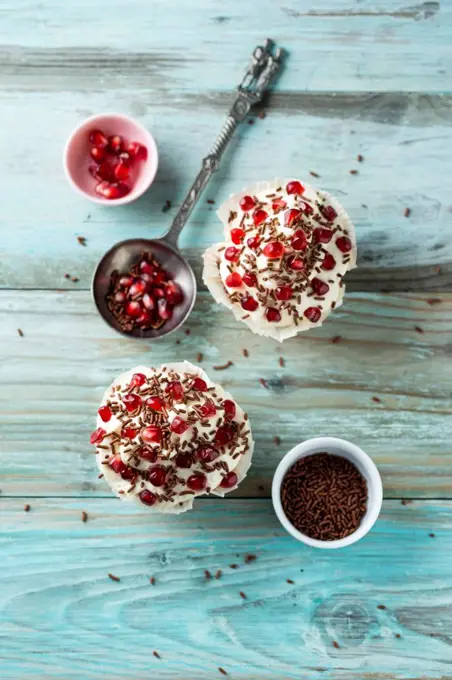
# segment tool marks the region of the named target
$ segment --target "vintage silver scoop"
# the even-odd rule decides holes
[[[95,271],[92,284],[93,297],[98,310],[106,322],[118,332],[130,337],[145,338],[156,338],[164,336],[180,327],[191,313],[196,297],[196,280],[191,267],[180,253],[177,244],[180,233],[213,173],[218,169],[222,156],[236,128],[245,118],[253,105],[259,102],[281,65],[282,50],[276,49],[273,42],[268,39],[254,50],[251,63],[237,91],[235,99],[225,123],[211,151],[203,160],[201,169],[180,208],[169,230],[162,238],[153,240],[143,239],[131,239],[120,242],[111,248],[100,261]],[[183,302],[174,307],[173,316],[161,328],[145,330],[135,329],[130,332],[124,332],[107,306],[106,297],[109,291],[112,275],[114,271],[127,273],[140,258],[142,251],[151,252],[163,267],[169,272],[180,287],[183,293]]]

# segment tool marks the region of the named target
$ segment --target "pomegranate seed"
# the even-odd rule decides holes
[[[143,295],[142,302],[143,306],[149,311],[152,311],[155,307],[155,301],[150,294],[146,293]]]
[[[303,230],[297,230],[291,239],[291,245],[293,249],[297,251],[301,251],[306,249],[308,244],[306,235]]]
[[[162,289],[164,288],[154,288],[153,292],[155,297],[158,298],[164,298],[165,296],[165,291]]]
[[[139,279],[139,280],[135,281],[130,288],[129,293],[132,298],[142,297],[146,290],[146,286],[145,282]]]
[[[114,170],[114,173],[116,180],[121,181],[125,180],[129,177],[130,173],[130,168],[129,164],[121,160],[116,166]]]
[[[103,189],[102,194],[106,199],[111,200],[115,200],[123,197],[129,193],[130,191],[129,187],[123,183],[114,183],[116,184],[111,184],[107,187]]]
[[[222,424],[217,430],[215,434],[214,440],[216,444],[220,446],[224,446],[231,442],[233,438],[235,433],[234,429],[231,425],[227,424]]]
[[[186,482],[188,487],[188,488],[194,491],[201,491],[206,488],[207,480],[206,475],[199,473],[189,476]]]
[[[138,432],[138,431],[133,428],[129,427],[123,427],[121,431],[121,436],[122,438],[133,439],[137,436]]]
[[[247,243],[248,247],[254,250],[258,248],[262,239],[258,236],[256,235],[252,237],[250,237],[247,241]]]
[[[135,394],[128,394],[123,397],[122,401],[126,407],[127,411],[132,412],[139,408],[142,403],[142,398]]]
[[[301,210],[295,209],[290,209],[285,213],[284,218],[284,223],[286,227],[291,227],[296,220],[302,215]]]
[[[287,207],[287,203],[281,198],[277,198],[279,199],[275,199],[272,203],[272,210],[276,212],[284,209]]]
[[[139,493],[139,497],[142,503],[148,506],[152,506],[155,504],[157,500],[157,496],[149,490],[145,489]]]
[[[101,164],[98,168],[97,173],[100,179],[109,182],[116,182],[115,173],[115,168],[118,160],[107,157]]]
[[[191,386],[193,388],[197,390],[202,392],[207,391],[208,387],[206,382],[201,378],[199,377],[195,377]]]
[[[123,151],[118,155],[120,159],[121,159],[127,163],[131,164],[132,159],[130,154],[126,151]]]
[[[238,262],[240,255],[240,251],[236,248],[233,246],[231,246],[225,249],[224,253],[225,259],[232,262]]]
[[[316,295],[321,296],[325,295],[328,291],[329,291],[330,287],[327,283],[316,277],[314,277],[311,281],[311,286]]]
[[[321,315],[321,311],[319,308],[315,307],[310,307],[305,310],[304,315],[308,320],[314,323],[315,323],[320,320]]]
[[[279,311],[275,308],[267,308],[265,314],[267,321],[272,322],[279,322],[281,319],[281,315]]]
[[[133,373],[130,385],[132,387],[137,387],[141,386],[146,383],[146,377],[144,374],[140,373]]]
[[[257,301],[252,297],[248,295],[245,296],[241,298],[241,305],[244,310],[252,312],[256,310],[257,309],[259,305]]]
[[[127,303],[125,307],[125,312],[128,316],[132,318],[136,318],[139,317],[142,312],[142,308],[139,302],[135,301],[132,301]]]
[[[137,473],[131,467],[125,466],[125,468],[121,475],[123,479],[128,480],[135,481],[137,477]]]
[[[232,471],[231,471],[224,476],[219,486],[222,488],[231,488],[237,485],[238,483],[238,477],[236,473]]]
[[[93,159],[94,160],[98,163],[101,163],[104,159],[106,155],[106,149],[102,147],[97,147],[95,146],[90,149],[90,154]],[[101,177],[100,173],[99,174]]]
[[[106,431],[102,428],[97,428],[90,436],[90,443],[93,444],[100,444],[103,440],[106,435]]]
[[[145,447],[140,447],[137,452],[138,456],[145,460],[149,462],[155,462],[157,459],[157,451],[154,449],[144,446]]]
[[[92,177],[99,181],[102,179],[98,173],[99,167],[100,166],[96,165],[91,164],[90,166],[89,164],[88,170]]]
[[[149,327],[152,323],[153,320],[151,316],[148,311],[144,310],[136,320],[137,325],[141,327]]]
[[[114,472],[121,475],[126,471],[126,466],[122,460],[119,455],[113,455],[108,461],[109,465]]]
[[[164,407],[164,402],[160,397],[156,396],[152,396],[147,399],[145,403],[147,407],[158,412],[162,411]]]
[[[314,208],[308,203],[304,201],[301,201],[299,205],[304,214],[308,215],[313,214],[314,210]]]
[[[334,233],[329,229],[320,227],[315,229],[314,228],[313,236],[313,240],[317,243],[328,243],[331,239]]]
[[[201,462],[207,463],[212,462],[221,454],[213,448],[208,446],[198,448],[195,454],[197,460]]]
[[[252,272],[246,272],[243,276],[243,282],[249,287],[256,287],[257,283],[257,279],[256,275]]]
[[[126,301],[126,296],[124,292],[119,291],[114,295],[115,302],[122,304],[123,303]]]
[[[108,138],[108,145],[109,151],[110,151],[115,154],[120,154],[123,150],[123,141],[120,135],[113,135]]]
[[[132,142],[127,146],[127,151],[130,155],[132,159],[137,160],[141,160],[146,161],[148,156],[148,152],[146,147],[138,142]]]
[[[182,435],[188,428],[189,427],[187,422],[182,418],[180,416],[176,416],[173,420],[171,424],[171,431],[179,435]]]
[[[99,407],[98,413],[100,417],[103,422],[109,422],[112,416],[112,414],[111,410],[108,406],[104,406],[100,408]]]
[[[226,418],[231,420],[235,417],[236,413],[236,407],[235,403],[231,400],[227,400],[222,401],[222,405],[224,409],[225,416]]]
[[[264,250],[263,248],[263,253],[267,258],[272,259],[278,259],[282,257],[284,253],[284,244],[278,241],[274,241],[265,245]]]
[[[334,269],[336,262],[334,258],[331,254],[327,253],[324,258],[322,265],[321,264],[322,269],[329,271]]]
[[[179,381],[172,381],[166,386],[165,392],[170,394],[176,401],[182,401],[184,397],[184,391],[182,385]]]
[[[167,471],[165,467],[160,465],[152,466],[148,471],[148,479],[154,486],[159,487],[163,486],[166,480]]]
[[[336,211],[332,206],[328,205],[329,206],[321,206],[320,210],[325,219],[329,221],[333,221],[337,216],[337,212]]]
[[[239,245],[243,242],[245,234],[245,233],[242,229],[238,228],[233,228],[230,232],[231,239],[234,244]]]
[[[160,427],[155,425],[151,425],[144,428],[141,432],[141,437],[143,441],[147,444],[151,443],[155,443],[160,444],[162,440],[162,431]]]
[[[241,276],[237,272],[233,272],[227,276],[225,280],[225,284],[227,287],[236,288],[241,286],[243,282]]]
[[[153,279],[152,275],[145,273],[141,273],[140,276],[141,280],[147,284],[147,289],[153,283]]]
[[[290,181],[286,186],[286,190],[288,194],[293,195],[298,195],[303,194],[304,190],[304,188],[302,184],[298,181]]]
[[[336,245],[339,250],[343,253],[347,253],[351,251],[352,247],[352,243],[350,239],[347,236],[343,236],[336,239]]]
[[[160,271],[155,271],[153,275],[153,283],[155,284],[159,284],[164,282],[167,280],[168,276],[167,272],[166,272],[162,270],[158,270]]]
[[[106,181],[101,181],[96,185],[94,189],[97,194],[101,196],[103,196],[105,191],[108,190],[109,186],[110,186],[108,182]]]
[[[182,293],[180,287],[173,281],[169,281],[166,285],[166,298],[169,303],[173,305],[176,305],[180,303],[182,299]]]
[[[157,304],[158,308],[158,313],[161,319],[165,321],[171,319],[173,314],[173,310],[171,306],[166,299],[159,299]]]
[[[153,265],[147,261],[143,259],[140,263],[139,268],[141,273],[152,275],[155,271]]]
[[[289,268],[295,271],[300,271],[304,270],[305,266],[304,260],[300,258],[292,256],[293,257],[288,258],[287,263]]]
[[[250,196],[247,195],[241,198],[239,203],[240,207],[244,212],[248,212],[254,208],[256,204],[255,200]]]
[[[189,469],[192,465],[193,461],[191,456],[188,454],[182,453],[178,453],[175,458],[175,464],[179,467],[185,469]]]
[[[108,143],[108,139],[101,130],[97,129],[93,130],[89,133],[89,139],[90,143],[97,147],[106,147]]]
[[[119,279],[119,285],[123,287],[127,287],[127,288],[131,286],[133,282],[132,278],[127,276],[124,276]]]
[[[281,301],[286,301],[292,298],[293,292],[292,288],[289,286],[281,286],[276,289],[275,294],[277,299]]]
[[[254,225],[257,226],[261,225],[267,218],[268,216],[267,212],[261,209],[257,209],[259,210],[254,211],[253,216],[252,214]]]
[[[214,405],[211,401],[208,401],[199,407],[199,412],[202,419],[204,419],[212,417],[216,415],[216,409]]]

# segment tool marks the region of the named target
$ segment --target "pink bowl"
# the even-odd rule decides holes
[[[142,195],[152,183],[156,175],[158,164],[158,152],[154,137],[140,123],[122,114],[101,114],[91,117],[84,121],[70,136],[65,146],[63,162],[66,176],[73,188],[95,203],[114,206],[130,203]],[[147,161],[137,160],[133,167],[133,174],[134,182],[131,190],[127,195],[117,199],[109,200],[98,195],[95,191],[95,187],[98,181],[92,177],[88,169],[94,162],[90,155],[89,132],[94,129],[101,129],[107,137],[114,134],[118,134],[128,142],[136,141],[146,146],[148,153]]]

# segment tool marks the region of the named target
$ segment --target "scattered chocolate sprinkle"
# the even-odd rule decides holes
[[[415,326],[414,328],[417,333],[424,333],[424,330],[419,326]]]
[[[281,441],[279,436],[275,436],[273,440],[275,445],[278,446],[280,445]]]
[[[250,118],[249,120],[248,118],[248,123],[249,125],[253,125],[254,123],[254,119]]]
[[[434,533],[429,533],[429,537],[433,537],[431,538],[435,537],[435,534]]]
[[[247,599],[247,598],[246,594],[242,591],[239,592],[241,598],[243,599]]]
[[[69,273],[65,273],[64,276],[64,278],[69,279],[71,278]]]
[[[24,337],[24,333],[23,333],[22,329],[18,328],[17,330],[18,334],[20,337]]]
[[[227,671],[223,668],[222,667],[218,667],[219,672],[223,675],[228,675]]]
[[[198,363],[202,362],[203,358],[203,355],[200,351],[197,355],[197,361]]]
[[[429,298],[428,300],[427,298],[427,303],[432,306],[434,305],[439,304],[442,302],[442,299],[438,298]]]
[[[212,368],[215,370],[224,370],[234,365],[232,361],[230,361],[230,360],[225,363],[227,364],[219,365],[214,365]]]
[[[161,655],[155,650],[153,652],[154,657],[158,659],[161,659]]]
[[[406,207],[404,211],[404,217],[406,218],[410,217],[411,213],[411,208],[407,207]]]
[[[252,554],[246,554],[244,560],[246,564],[256,561],[257,557],[256,555]]]
[[[212,576],[209,570],[205,569],[207,570],[204,570],[204,574],[207,581],[208,580],[212,579]]]
[[[219,568],[215,574],[215,578],[217,579],[220,579],[222,575],[222,570],[220,569]]]
[[[401,635],[398,633],[396,633],[395,636],[398,640],[399,639],[401,638]]]
[[[32,507],[28,504],[25,504],[24,506],[24,510],[25,512],[29,512],[31,508]]]
[[[268,389],[268,385],[266,380],[262,378],[261,379],[260,377],[259,382],[263,387]]]
[[[238,567],[238,565],[236,564],[231,564],[228,566],[232,569],[237,569]]]
[[[233,211],[230,211],[228,219],[228,223],[231,223],[237,216],[237,212]]]
[[[333,344],[337,344],[342,340],[342,336],[338,335],[336,336],[335,336],[331,339],[331,343]]]
[[[166,200],[164,205],[162,208],[162,212],[165,213],[169,211],[172,205],[171,201],[170,200]]]
[[[338,642],[334,640],[332,642],[333,647],[337,649],[340,649],[340,646]]]
[[[179,345],[181,341],[180,340],[179,338],[177,341],[176,339],[176,344]]]
[[[85,246],[86,246],[86,238],[82,236],[77,236],[77,240],[80,245]]]
[[[82,522],[86,523],[88,519],[88,515],[86,511],[82,511],[81,518],[82,518]]]
[[[108,573],[108,577],[113,581],[118,582],[120,581],[120,577],[114,575],[110,573]]]
[[[405,506],[411,504],[412,504],[413,501],[410,499],[401,499],[401,504]]]
[[[361,163],[362,162],[364,161],[364,156],[363,156],[360,154],[358,154],[356,160]]]
[[[291,579],[287,579],[287,583],[290,584],[294,584],[295,582]]]
[[[282,367],[284,367],[285,363],[285,361],[283,357],[279,357],[279,365]]]
[[[211,199],[207,199],[207,204],[213,205],[214,203],[215,205],[215,200]]]
[[[257,117],[260,119],[264,119],[266,116],[266,115],[265,111],[262,110],[257,113]]]
[[[100,479],[104,477],[104,475],[105,474],[101,473],[98,475],[98,479]]]
[[[185,331],[185,333],[187,336],[190,335],[191,331],[188,327]]]
[[[75,276],[72,276],[71,279],[72,283],[73,281],[74,283],[79,281],[79,278]]]
[[[321,177],[320,176],[317,172],[313,171],[309,171],[309,174],[314,177],[317,178]]]
[[[244,357],[247,358],[249,357],[249,352],[248,350],[244,348],[242,351]]]
[[[372,399],[373,402],[377,403],[381,403],[381,399],[379,397],[373,396]]]
[[[358,170],[354,169],[353,169],[348,172],[352,175],[356,175],[358,174]]]
[[[376,607],[380,610],[385,610],[387,609],[385,605],[381,604],[380,604]]]
[[[156,584],[156,580],[154,576],[150,577],[150,583],[151,585],[155,585]]]

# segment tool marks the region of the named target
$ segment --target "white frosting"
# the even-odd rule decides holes
[[[191,508],[195,497],[209,491],[221,496],[237,487],[246,475],[251,463],[254,444],[246,415],[234,399],[217,384],[212,382],[202,369],[186,361],[179,363],[170,363],[159,369],[142,366],[138,366],[118,376],[104,394],[101,406],[112,404],[121,408],[121,420],[113,415],[107,423],[97,416],[97,427],[105,430],[107,434],[97,449],[97,458],[99,469],[114,492],[121,500],[136,503],[146,510],[177,514]],[[133,454],[142,443],[139,438],[131,440],[120,437],[124,419],[128,420],[127,427],[139,430],[145,426],[151,424],[146,419],[146,411],[125,414],[122,399],[125,394],[131,393],[140,395],[140,391],[148,389],[147,385],[130,390],[129,387],[134,373],[143,373],[148,379],[160,374],[162,384],[174,379],[184,381],[196,376],[201,377],[213,391],[201,393],[194,399],[187,397],[184,402],[177,402],[167,407],[165,421],[170,424],[177,415],[185,418],[196,414],[191,406],[204,402],[204,396],[208,396],[217,405],[226,399],[233,401],[236,407],[236,413],[233,420],[240,432],[237,441],[220,448],[213,443],[212,431],[216,431],[218,426],[226,422],[219,409],[213,418],[201,420],[197,418],[182,435],[171,432],[169,436],[169,446],[145,443],[148,448],[155,447],[159,457],[153,463]],[[129,480],[125,480],[110,467],[108,461],[113,454],[119,455],[122,462],[141,473],[158,464],[175,470],[179,479],[184,480],[195,473],[204,473],[207,478],[207,489],[188,495],[184,494],[188,489],[184,482],[178,482],[172,489],[175,494],[172,501],[161,498],[165,487],[155,487],[149,480],[140,478],[135,485]],[[205,466],[194,459],[190,468],[175,467],[175,459],[178,451],[187,451],[191,448],[196,448],[194,442],[199,440],[203,434],[207,435],[206,445],[211,445],[221,453],[215,461]],[[216,469],[216,463],[226,464],[228,470],[236,472],[238,479],[237,486],[230,488],[219,487],[225,473],[225,469]],[[145,489],[159,496],[158,502],[151,506],[143,505],[138,494]],[[142,395],[143,401],[154,393],[150,391]],[[199,431],[195,438],[194,427]]]
[[[258,183],[231,197],[221,206],[217,213],[224,225],[225,241],[209,248],[204,255],[204,280],[215,299],[229,307],[237,318],[243,321],[256,333],[273,337],[281,341],[300,332],[322,324],[333,309],[341,306],[345,288],[341,281],[346,272],[356,266],[356,239],[353,224],[338,201],[328,194],[301,181],[304,190],[301,195],[287,193],[285,185],[292,180],[276,179],[270,182]],[[269,260],[261,251],[249,247],[246,241],[256,235],[261,238],[262,247],[268,241],[285,240],[286,252],[283,260]],[[251,271],[256,275],[259,292],[253,287],[249,287],[244,283],[238,288],[227,288],[226,279],[232,271],[241,275]],[[262,225],[255,227],[252,216],[255,208],[245,213],[240,206],[240,200],[245,196],[251,196],[259,208],[265,211],[268,217]],[[293,251],[290,247],[290,237],[299,229],[305,230],[308,245],[305,251]],[[292,299],[288,302],[278,301],[273,292],[282,283],[295,289]],[[316,245],[312,231],[319,227],[334,231],[330,242]],[[292,254],[304,260],[307,268],[305,272],[292,271],[287,265],[287,259]],[[313,292],[309,282],[315,277],[330,286],[328,290],[322,297]],[[301,220],[288,227],[285,223],[286,213],[292,209],[302,209]],[[260,303],[255,311],[242,309],[241,298],[249,294]],[[351,251],[345,254],[337,247],[336,240],[342,236],[348,237],[352,245]],[[240,250],[239,262],[235,263],[225,259],[225,252],[231,245]],[[267,307],[276,308],[282,317],[278,322],[269,322],[264,314]],[[319,204],[333,207],[337,215],[332,221],[326,219],[319,210]],[[320,319],[313,323],[303,314],[309,306],[320,309]],[[238,228],[246,233],[242,244],[235,244],[231,237],[231,230]],[[335,260],[334,270],[328,271],[321,267],[325,254],[330,254]],[[274,211],[272,205],[274,199],[282,199],[287,205],[282,209]],[[313,214],[307,214],[303,211],[304,201],[313,208]],[[269,261],[274,270],[268,270]]]

